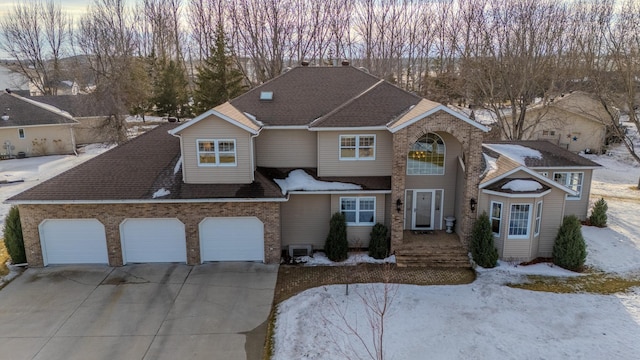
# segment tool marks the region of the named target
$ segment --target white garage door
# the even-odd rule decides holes
[[[257,217],[221,217],[219,218],[207,218],[202,221],[199,226],[201,254],[201,261],[264,261],[264,225]]]
[[[123,256],[123,263],[171,262],[179,262],[186,263],[186,248],[185,227],[183,223],[177,219],[171,218],[153,218],[151,219],[125,219],[120,226]]]
[[[71,264],[94,263],[109,264],[105,231],[104,225],[95,219],[46,219],[39,226],[39,230],[43,255],[44,265],[53,264]]]

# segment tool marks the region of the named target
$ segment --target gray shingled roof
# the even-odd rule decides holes
[[[106,116],[110,115],[110,111],[107,109],[91,95],[57,95],[55,96],[52,95],[48,96],[37,96],[31,97],[31,99],[40,102],[54,106],[69,113],[75,117],[83,117]]]
[[[350,127],[355,126],[384,125],[409,106],[408,103],[415,104],[419,102],[419,97],[388,84],[382,86],[369,94],[364,94],[361,99],[355,99],[381,80],[365,72],[350,66],[340,66],[338,67],[296,67],[282,75],[265,83],[230,101],[232,105],[241,111],[252,115],[268,126],[287,126],[306,125],[334,111],[334,116],[327,118],[327,126],[341,126]],[[260,100],[260,94],[265,91],[273,92],[273,100]],[[375,118],[365,119],[366,115],[379,114]],[[347,116],[357,114],[356,118]]]
[[[0,116],[8,116],[8,120],[0,119],[0,127],[12,127],[27,126],[44,125],[67,124],[74,124],[78,122],[69,114],[49,105],[43,104],[28,98],[24,98],[16,94],[0,93]]]
[[[599,167],[602,166],[577,154],[571,152],[548,141],[534,140],[521,140],[519,141],[507,141],[485,142],[487,144],[505,144],[518,145],[539,151],[542,156],[540,159],[528,157],[525,158],[525,165],[530,168],[543,168],[566,167]],[[496,157],[495,153],[484,146],[482,151],[493,157]]]
[[[155,192],[163,188],[169,190],[171,194],[154,200],[204,199],[227,198],[279,198],[284,197],[276,183],[256,173],[256,180],[251,184],[232,184],[228,185],[206,184],[183,184],[181,171],[174,173],[175,166],[180,157],[180,142],[178,138],[168,134],[169,130],[180,124],[165,124],[61,174],[11,198],[7,201],[25,202],[34,201],[96,201],[151,200]]]
[[[315,128],[324,127],[365,126],[383,126],[413,106],[420,102],[421,98],[405,91],[387,82],[381,81],[371,88],[350,100],[334,111],[313,122],[310,126]]]

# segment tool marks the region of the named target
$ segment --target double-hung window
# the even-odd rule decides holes
[[[340,152],[339,156],[340,160],[375,160],[375,135],[340,135],[339,139],[340,143]]]
[[[375,197],[340,197],[340,210],[345,217],[347,225],[375,225]]]
[[[502,215],[502,208],[503,204],[500,202],[491,202],[491,211],[490,216],[492,231],[495,236],[500,236],[501,223]]]
[[[25,132],[23,128],[19,128],[18,131],[18,135],[19,139],[24,139],[25,137]]]
[[[529,238],[530,220],[531,222],[531,204],[512,204],[510,209],[509,226],[509,238],[516,239],[525,239]]]
[[[581,194],[583,183],[584,173],[580,172],[555,172],[553,175],[555,181],[577,192],[577,195],[567,195],[567,199],[574,200],[578,200],[581,198]]]
[[[212,139],[210,140],[197,140],[197,144],[198,166],[236,166],[236,151],[235,140],[231,139]]]

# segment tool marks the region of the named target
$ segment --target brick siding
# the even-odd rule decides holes
[[[279,263],[281,253],[280,224],[280,204],[275,202],[243,203],[236,202],[228,203],[205,203],[147,204],[143,203],[129,204],[97,204],[37,205],[25,204],[19,205],[27,260],[30,266],[39,267],[44,265],[39,233],[39,224],[46,219],[96,219],[104,225],[106,233],[109,265],[114,266],[122,266],[123,262],[120,235],[120,224],[127,218],[176,218],[185,224],[187,255],[187,264],[200,264],[200,250],[198,228],[199,223],[207,217],[226,217],[255,216],[264,223],[264,257],[266,263]]]
[[[462,219],[457,219],[456,231],[464,245],[469,245],[471,230],[478,211],[471,212],[469,204],[471,198],[478,199],[480,177],[482,170],[482,149],[483,131],[443,111],[439,111],[396,132],[393,137],[392,192],[392,199],[404,199],[406,175],[407,154],[412,144],[428,132],[446,132],[452,135],[461,143],[465,161],[466,168],[463,193],[456,196],[462,195],[461,210],[463,215]],[[391,227],[391,241],[392,251],[403,241],[403,227],[404,209],[400,212],[392,212]]]

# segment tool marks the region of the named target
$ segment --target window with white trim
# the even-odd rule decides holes
[[[418,139],[411,147],[407,157],[407,175],[443,175],[445,168],[445,146],[444,142],[440,136],[434,133],[427,133],[427,134]]]
[[[345,215],[347,225],[375,225],[375,204],[376,200],[375,197],[340,197],[340,212]]]
[[[539,235],[541,227],[541,223],[542,209],[543,204],[542,201],[539,201],[536,206],[536,213],[535,222],[534,235],[537,236]]]
[[[19,139],[24,139],[25,137],[25,132],[23,128],[19,128],[18,131]]]
[[[525,239],[529,238],[529,233],[531,217],[531,204],[512,204],[510,209],[509,226],[509,238],[516,239]]]
[[[503,203],[499,202],[495,202],[491,201],[490,217],[491,225],[494,236],[499,236],[500,234],[502,214],[502,209]]]
[[[197,140],[197,146],[198,166],[236,166],[236,151],[235,140],[231,139],[208,139],[206,140]]]
[[[577,192],[577,195],[567,195],[567,199],[578,200],[581,198],[581,192],[583,184],[584,173],[580,172],[555,172],[553,175],[555,181]]]
[[[340,160],[375,160],[375,135],[339,135],[340,147],[340,151],[339,156]]]

